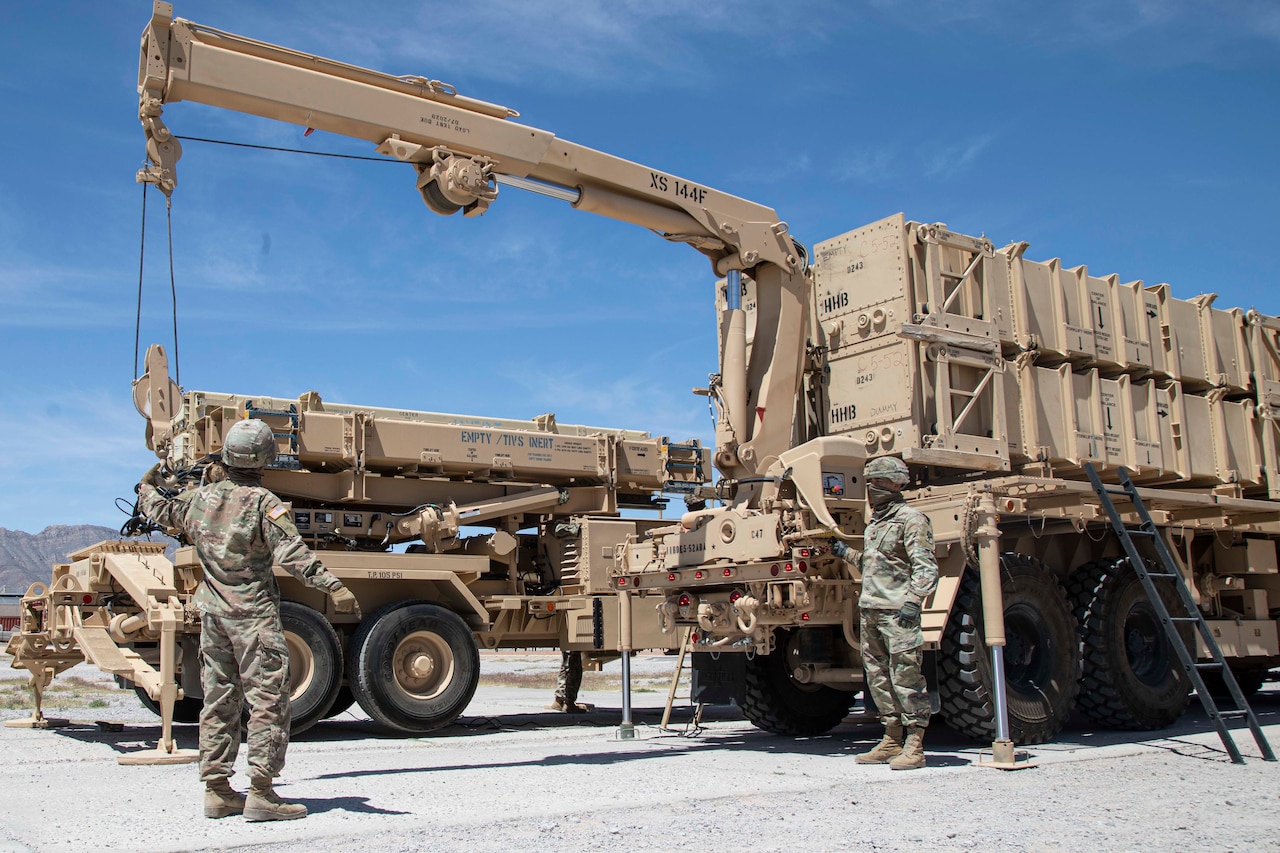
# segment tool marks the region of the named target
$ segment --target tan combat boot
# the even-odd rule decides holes
[[[892,770],[907,770],[925,768],[926,760],[922,745],[925,728],[920,726],[910,726],[907,730],[905,741],[901,752],[889,762]]]
[[[272,782],[268,780],[253,780],[244,808],[244,816],[247,821],[292,820],[307,817],[307,808],[300,804],[287,803],[280,799],[273,789]]]
[[[204,817],[209,818],[220,818],[244,812],[246,798],[233,789],[226,778],[207,780],[204,798]]]
[[[860,764],[881,764],[888,763],[902,752],[904,740],[904,728],[899,721],[885,722],[885,735],[878,744],[869,751],[856,756],[855,761]]]

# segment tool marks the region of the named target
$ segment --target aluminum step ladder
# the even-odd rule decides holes
[[[694,715],[692,723],[692,727],[696,729],[700,723],[703,707],[703,703],[692,703],[692,665],[686,665],[686,661],[691,653],[691,645],[690,640],[692,629],[686,628],[682,631],[680,647],[659,729],[663,731],[672,731],[669,727],[670,719],[673,707],[677,699],[687,699],[694,707]],[[677,696],[678,687],[681,677],[685,672],[689,672],[690,696]]]
[[[1192,598],[1185,581],[1159,530],[1154,523],[1127,471],[1119,468],[1120,487],[1104,485],[1093,463],[1085,463],[1084,467],[1094,490],[1107,514],[1112,529],[1127,554],[1129,563],[1135,571],[1182,667],[1234,763],[1243,764],[1244,760],[1226,725],[1228,720],[1245,719],[1264,760],[1275,761],[1276,757],[1203,616]],[[1220,710],[1201,677],[1202,670],[1219,672],[1235,708]],[[1194,623],[1213,660],[1198,663],[1179,633],[1179,625]],[[1169,578],[1177,591],[1187,616],[1171,616],[1155,584],[1155,578]],[[1122,496],[1131,503],[1141,523],[1135,528],[1127,527],[1111,496]],[[1134,538],[1150,539],[1159,565],[1149,566],[1139,551]]]

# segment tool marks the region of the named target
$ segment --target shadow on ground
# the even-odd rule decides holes
[[[879,725],[847,722],[822,735],[806,737],[780,736],[752,728],[725,731],[722,727],[693,725],[691,707],[676,707],[667,730],[659,728],[662,709],[632,709],[637,741],[670,740],[684,750],[740,749],[779,754],[850,754],[864,750],[881,736]],[[1194,695],[1188,710],[1176,724],[1159,731],[1126,731],[1102,729],[1078,713],[1051,743],[1027,747],[1034,756],[1137,743],[1204,760],[1227,761],[1229,756],[1216,740],[1209,747],[1188,738],[1215,733],[1213,725]],[[495,716],[461,717],[450,726],[419,737],[434,739],[508,733],[515,731],[587,729],[618,729],[622,715],[620,708],[602,706],[589,713],[571,715],[549,711]],[[154,748],[161,732],[160,725],[125,725],[79,721],[49,732],[85,743],[106,745],[121,755]],[[371,739],[404,740],[406,736],[386,731],[368,720],[346,716],[320,722],[294,740],[336,743]],[[927,744],[930,766],[958,766],[972,763],[990,744],[979,744],[939,723],[930,727]],[[604,764],[642,760],[662,754],[661,750],[648,753],[624,752],[551,756],[499,766],[569,763]],[[1261,726],[1280,725],[1280,689],[1267,689],[1252,697],[1251,704]],[[735,706],[706,706],[700,718],[701,725],[743,720]],[[1230,727],[1234,740],[1246,757],[1259,755],[1251,733],[1242,722]],[[197,726],[176,724],[173,735],[179,748],[198,748]],[[371,772],[433,772],[469,768],[448,766]]]

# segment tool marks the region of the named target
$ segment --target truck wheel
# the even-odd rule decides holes
[[[1246,697],[1252,696],[1261,689],[1268,674],[1268,669],[1259,667],[1242,667],[1238,669],[1232,667],[1232,673],[1242,693]],[[1201,672],[1201,676],[1211,695],[1217,698],[1230,696],[1225,681],[1220,673],[1209,670]]]
[[[777,632],[777,644],[774,652],[768,655],[756,656],[746,662],[742,708],[744,716],[758,728],[780,735],[803,736],[822,734],[839,725],[848,714],[854,697],[852,692],[838,690],[825,685],[803,684],[792,677],[792,661],[799,658],[799,631],[781,631]]]
[[[374,613],[362,623],[352,643],[353,652],[348,679],[359,706],[378,724],[407,733],[424,733],[449,725],[467,707],[479,683],[479,656],[472,633],[460,616],[445,608],[425,601],[393,604]]]
[[[198,723],[203,706],[203,699],[187,697],[176,701],[174,705],[173,722],[178,723],[189,724]],[[135,685],[134,689],[136,694],[143,705],[158,717],[162,716],[159,703],[151,698],[143,688]]]
[[[1072,712],[1079,688],[1080,652],[1074,619],[1064,591],[1052,573],[1037,560],[1015,553],[1001,554],[1002,586],[1006,640],[1004,657],[1010,737],[1015,743],[1031,745],[1048,741],[1062,728]],[[991,695],[993,680],[989,651],[985,642],[979,574],[969,569],[962,581],[943,636],[939,661],[939,691],[943,718],[953,730],[977,740],[991,741],[995,735],[994,707]]]
[[[333,703],[326,714],[326,718],[333,718],[345,712],[355,704],[355,696],[349,687],[343,686],[339,690]]]
[[[341,643],[335,629],[321,613],[297,602],[282,601],[280,615],[289,656],[291,725],[290,732],[295,735],[303,732],[328,715],[341,686],[343,663]]]
[[[1071,587],[1083,651],[1080,708],[1089,718],[1102,725],[1119,729],[1146,730],[1168,727],[1182,715],[1189,702],[1190,682],[1180,665],[1140,581],[1126,559],[1092,562],[1072,574]],[[1163,582],[1158,585],[1165,606],[1174,616],[1184,612],[1175,588]],[[1188,644],[1191,638],[1189,631],[1183,635]]]

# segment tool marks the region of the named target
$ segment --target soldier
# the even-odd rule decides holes
[[[584,713],[592,710],[592,706],[578,703],[577,698],[581,685],[583,670],[582,653],[574,651],[563,651],[554,700],[546,709],[571,713]]]
[[[869,501],[873,512],[864,534],[865,550],[858,555],[837,539],[833,544],[833,554],[860,566],[863,585],[859,603],[862,653],[868,689],[885,727],[885,735],[873,749],[856,757],[858,764],[889,764],[893,770],[919,769],[927,765],[921,743],[932,712],[921,667],[923,639],[920,620],[922,602],[936,589],[938,574],[932,527],[928,517],[904,502],[901,492],[909,481],[908,467],[896,457],[880,457],[867,464],[864,471]]]
[[[215,819],[242,812],[249,821],[286,820],[306,817],[306,806],[283,802],[274,791],[272,782],[284,765],[290,725],[288,655],[280,619],[279,591],[271,569],[274,562],[305,584],[329,592],[337,613],[360,613],[356,597],[314,556],[299,537],[287,507],[261,484],[265,467],[275,455],[275,440],[270,428],[260,420],[239,420],[228,430],[221,455],[227,478],[168,498],[159,492],[161,464],[148,469],[138,488],[140,512],[160,525],[183,534],[195,549],[205,572],[194,599],[201,614],[201,678],[205,698],[200,719],[201,780],[205,782],[204,815]],[[246,701],[250,709],[247,742],[251,785],[247,798],[234,790],[229,783],[239,746],[242,706]]]

